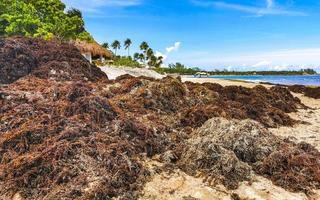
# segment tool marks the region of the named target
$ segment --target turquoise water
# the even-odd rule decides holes
[[[292,85],[296,84],[303,85],[316,86],[320,86],[320,75],[307,75],[303,76],[301,75],[285,76],[279,75],[268,75],[264,76],[260,75],[249,75],[247,76],[209,76],[212,78],[224,79],[231,80],[242,80],[252,82],[267,82],[275,84]]]

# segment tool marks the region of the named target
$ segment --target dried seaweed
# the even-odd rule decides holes
[[[179,167],[193,174],[199,171],[208,176],[220,180],[228,187],[235,188],[241,180],[250,180],[251,166],[259,173],[267,176],[283,187],[291,187],[295,190],[318,187],[316,176],[318,172],[310,170],[307,165],[291,162],[296,166],[309,170],[311,179],[302,182],[301,186],[296,188],[292,186],[295,182],[284,178],[291,170],[290,165],[283,174],[276,166],[271,174],[266,173],[267,165],[278,158],[276,152],[284,151],[282,143],[257,123],[262,123],[265,127],[290,126],[297,123],[286,114],[305,107],[298,99],[293,97],[287,89],[276,87],[269,90],[260,86],[252,89],[240,87],[223,87],[217,84],[206,84],[184,83],[177,79],[168,77],[160,80],[144,77],[122,76],[113,81],[109,81],[99,68],[89,64],[73,46],[53,41],[48,42],[38,39],[15,37],[1,39],[0,60],[1,82],[6,84],[0,85],[0,198],[9,199],[16,195],[30,199],[108,199],[114,197],[125,199],[136,199],[140,189],[148,178],[149,172],[141,163],[147,157],[158,155],[168,162],[173,162],[173,167]],[[236,133],[215,127],[216,131],[208,132],[194,132],[195,128],[200,127],[212,117],[223,117],[227,122],[215,119],[213,126],[226,125],[229,119],[252,119],[256,121],[237,125]],[[310,158],[318,159],[318,154],[306,151],[305,155]],[[283,180],[284,184],[278,183],[277,180]],[[313,162],[315,168],[320,166]]]
[[[179,162],[180,167],[187,172],[192,175],[200,171],[204,177],[214,177],[210,179],[217,179],[233,190],[242,180],[250,180],[251,169],[248,165],[252,167],[255,172],[271,179],[273,183],[294,192],[302,191],[307,193],[320,188],[320,153],[315,148],[308,144],[304,143],[297,144],[280,138],[272,134],[256,122],[249,120],[238,121],[236,120],[228,120],[221,118],[214,118],[207,121],[203,126],[198,129],[193,137],[189,139]]]
[[[65,80],[73,80],[78,79],[95,81],[100,79],[107,78],[107,77],[99,68],[95,67],[85,60],[85,59],[75,47],[67,43],[62,43],[55,41],[45,41],[41,39],[35,39],[20,37],[13,37],[9,38],[0,38],[2,44],[0,52],[0,83],[11,83],[31,73],[37,77],[45,79],[52,78],[50,79]]]
[[[320,189],[320,154],[315,148],[308,144],[304,143],[296,144],[284,143],[275,151],[267,157],[264,158],[261,164],[257,166],[256,171],[261,174],[271,179],[274,183],[283,187],[291,191],[302,191],[307,193],[315,189]]]

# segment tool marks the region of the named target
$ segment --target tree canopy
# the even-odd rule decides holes
[[[129,38],[124,41],[124,46],[127,51],[128,49],[128,56],[130,56],[130,47],[132,44],[131,38],[130,40]]]
[[[59,0],[0,0],[0,35],[8,36],[19,35],[33,37],[41,37],[47,39],[55,38],[63,40],[73,39],[77,39],[89,41],[93,41],[92,36],[85,30],[81,12],[76,9],[71,9],[65,12],[66,5]]]
[[[130,55],[129,49],[132,44],[132,40],[128,38],[124,41],[123,45],[124,49],[129,51],[128,52],[128,56],[125,56],[117,55],[117,51],[121,48],[121,44],[119,40],[115,40],[111,43],[110,47],[114,50],[114,65],[122,66],[137,67],[141,67],[146,66],[154,68],[160,68],[163,63],[163,59],[165,59],[161,56],[157,56],[147,42],[142,42],[139,47],[142,52],[141,53],[137,52],[133,54],[132,58]],[[109,48],[109,43],[106,42],[101,45],[105,48]]]
[[[106,48],[104,49],[109,49],[109,43],[106,42],[102,44],[102,47]]]
[[[121,43],[117,40],[115,40],[111,45],[111,46],[115,51],[115,55],[117,55],[117,50],[121,48]]]

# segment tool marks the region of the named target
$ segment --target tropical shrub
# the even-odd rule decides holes
[[[6,36],[18,35],[32,37],[41,37],[46,39],[50,39],[54,37],[61,40],[74,39],[78,38],[82,40],[93,41],[92,37],[84,28],[84,23],[80,10],[72,9],[66,12],[65,11],[66,5],[59,0],[0,0],[0,35]]]
[[[118,66],[134,67],[141,67],[141,64],[138,62],[132,59],[129,55],[129,57],[122,56],[124,57],[117,56],[114,58],[114,62],[113,65]]]

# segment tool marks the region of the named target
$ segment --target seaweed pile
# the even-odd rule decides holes
[[[294,192],[301,191],[308,193],[314,189],[320,189],[320,153],[310,145],[305,143],[301,143],[297,144],[280,138],[272,134],[258,123],[251,120],[228,120],[221,118],[214,118],[209,120],[201,127],[194,134],[188,141],[180,160],[180,167],[193,176],[199,171],[210,184],[212,181],[221,182],[230,189],[235,189],[241,181],[250,180],[253,171],[272,180],[274,184]]]
[[[293,86],[288,86],[288,89],[293,92],[298,93],[304,94],[305,96],[317,99],[320,99],[320,87],[311,87],[300,85],[291,85]]]
[[[0,39],[0,84],[6,84],[11,83],[26,75],[31,74],[36,77],[48,79],[49,78],[63,80],[81,80],[79,79],[95,81],[106,76],[98,67],[92,67],[78,51],[75,47],[67,43],[60,43],[56,41],[44,41],[40,39],[35,39],[20,37],[10,37],[12,38]]]
[[[260,86],[251,89],[240,87],[223,87],[217,84],[208,84],[182,83],[181,80],[168,77],[158,80],[146,77],[134,77],[125,75],[111,81],[96,67],[87,62],[73,46],[54,41],[48,42],[39,39],[17,38],[0,39],[0,68],[1,74],[0,97],[0,199],[8,199],[15,197],[30,199],[108,199],[114,197],[122,199],[136,199],[143,184],[148,180],[150,173],[143,165],[143,161],[156,155],[162,155],[163,161],[172,167],[178,167],[190,173],[200,172],[207,176],[220,178],[225,185],[234,189],[240,181],[250,179],[251,169],[269,178],[279,185],[297,191],[304,191],[319,187],[319,153],[311,148],[280,140],[266,131],[258,122],[265,127],[291,126],[298,123],[287,114],[305,106],[298,99],[293,97],[286,88],[272,86],[270,90]],[[221,117],[227,121],[234,119],[252,119],[251,125],[239,128],[228,142],[222,142],[218,132],[213,130],[204,135],[198,133],[206,121],[215,117]],[[295,188],[295,174],[305,179]],[[256,129],[263,131],[256,136],[252,135]],[[191,142],[195,137],[199,137],[196,144]],[[216,121],[215,125],[228,123]],[[262,144],[250,146],[246,144]],[[181,152],[191,152],[186,155]]]

